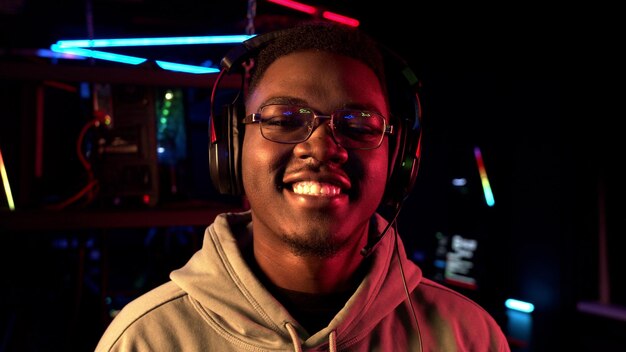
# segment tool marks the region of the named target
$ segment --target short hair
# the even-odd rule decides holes
[[[356,28],[328,22],[304,22],[290,28],[282,30],[268,45],[260,50],[257,56],[250,76],[249,89],[254,90],[263,76],[268,67],[277,59],[291,53],[309,50],[323,51],[346,56],[362,62],[372,69],[378,78],[384,93],[387,92],[383,56],[379,46],[373,38]]]

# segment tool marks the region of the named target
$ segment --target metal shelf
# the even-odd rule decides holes
[[[49,210],[18,210],[14,211],[0,210],[0,232],[11,231],[42,231],[92,229],[135,228],[152,227],[177,226],[202,226],[211,224],[217,215],[224,212],[241,211],[245,207],[232,204],[216,202],[190,205],[182,204],[174,206],[169,206],[141,209],[113,209]]]

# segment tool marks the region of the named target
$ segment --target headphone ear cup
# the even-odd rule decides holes
[[[421,142],[421,105],[418,92],[420,81],[404,59],[389,48],[381,45],[381,51],[384,59],[387,93],[391,115],[396,117],[394,134],[390,136],[389,169],[389,175],[382,203],[395,209],[408,197],[414,186],[419,168]]]
[[[243,107],[237,103],[228,104],[223,107],[224,118],[218,117],[213,120],[214,130],[217,134],[214,142],[210,143],[209,148],[209,162],[210,176],[213,183],[221,194],[238,196],[243,194],[243,185],[240,174],[241,166],[241,148],[243,140],[243,132],[245,127],[239,123],[239,117]]]
[[[244,190],[241,175],[241,152],[245,127],[240,121],[240,117],[244,116],[246,110],[241,95],[244,90],[245,83],[246,61],[256,55],[260,49],[279,36],[281,31],[274,31],[263,35],[255,36],[245,41],[240,45],[233,48],[220,61],[221,71],[213,86],[211,102],[211,115],[214,115],[215,96],[222,77],[227,74],[236,73],[241,74],[242,81],[239,91],[231,103],[223,106],[222,116],[210,116],[210,122],[209,165],[210,177],[213,184],[220,194],[237,196],[244,195]]]
[[[413,188],[418,173],[421,149],[421,128],[419,118],[419,101],[415,100],[414,120],[404,119],[397,124],[398,127],[395,142],[391,156],[391,171],[388,179],[384,197],[384,203],[393,207],[403,202],[410,193]]]

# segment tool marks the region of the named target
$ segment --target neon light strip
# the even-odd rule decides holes
[[[173,37],[145,38],[96,39],[92,40],[85,39],[81,40],[61,40],[56,43],[51,45],[50,49],[54,52],[66,55],[72,55],[80,57],[87,57],[129,64],[136,65],[146,62],[146,58],[111,53],[95,50],[85,48],[104,47],[141,46],[178,45],[219,44],[226,44],[239,43],[255,36],[256,35],[226,35],[222,36]],[[156,62],[160,67],[168,70],[198,74],[219,72],[219,69],[157,60]]]
[[[52,44],[50,49],[55,52],[72,54],[77,55],[110,61],[118,62],[128,64],[137,65],[143,63],[148,59],[131,56],[111,53],[74,47],[70,48],[61,48],[56,44]]]
[[[101,51],[78,48],[60,48],[53,44],[50,50],[61,53],[65,53],[89,57],[128,64],[137,65],[146,62],[148,59],[131,56],[115,54]],[[219,69],[200,66],[183,64],[157,60],[156,62],[161,68],[169,70],[183,72],[199,74],[206,73],[214,73],[219,72]]]
[[[270,2],[302,12],[312,15],[316,14],[318,12],[317,8],[312,6],[301,3],[295,1],[287,0],[267,0]]]
[[[488,179],[482,156],[480,149],[476,146],[474,149],[474,154],[476,159],[479,172],[483,189],[484,194],[487,205],[491,207],[494,206],[495,202],[491,189],[489,179]]]
[[[514,299],[507,299],[505,302],[505,306],[510,309],[511,309],[526,313],[530,313],[534,311],[534,305],[531,303],[526,302]]]
[[[74,59],[83,60],[86,58],[83,56],[81,56],[68,53],[64,53],[54,52],[50,50],[46,49],[40,49],[36,50],[36,55],[40,57],[53,58],[70,59]]]
[[[219,69],[215,68],[205,67],[201,66],[191,65],[156,60],[157,65],[164,69],[175,71],[183,72],[200,74],[207,73],[216,73],[220,71]]]
[[[158,46],[175,45],[188,45],[211,44],[229,44],[240,43],[255,36],[253,35],[225,35],[221,36],[166,37],[146,38],[130,38],[108,39],[92,39],[70,40],[59,40],[56,44],[58,48],[91,48],[114,47]]]
[[[577,302],[577,309],[578,311],[610,318],[612,319],[619,320],[626,322],[626,308],[619,306],[615,304],[608,304],[600,302]]]
[[[345,16],[331,12],[327,11],[323,11],[322,16],[323,18],[340,23],[350,26],[354,27],[358,27],[360,23],[358,20]]]
[[[8,177],[3,159],[1,149],[0,151],[0,174],[8,203],[9,209],[13,211],[14,209],[15,211],[15,205],[13,199]]]
[[[360,23],[357,19],[352,18],[328,11],[320,11],[319,8],[298,2],[290,0],[267,0],[269,2],[289,8],[298,11],[306,13],[310,15],[316,15],[321,12],[322,18],[332,21],[340,23],[346,25],[354,27],[358,27]]]

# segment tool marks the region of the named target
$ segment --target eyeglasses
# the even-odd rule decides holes
[[[387,124],[385,117],[377,113],[352,109],[343,109],[337,110],[328,115],[319,115],[309,108],[298,106],[279,104],[272,104],[261,107],[259,112],[248,115],[243,120],[243,124],[259,123],[262,136],[266,139],[277,143],[294,144],[306,141],[317,127],[326,119],[330,120],[330,125],[334,141],[346,149],[359,149],[363,150],[379,148],[386,134],[393,134],[393,126]]]

